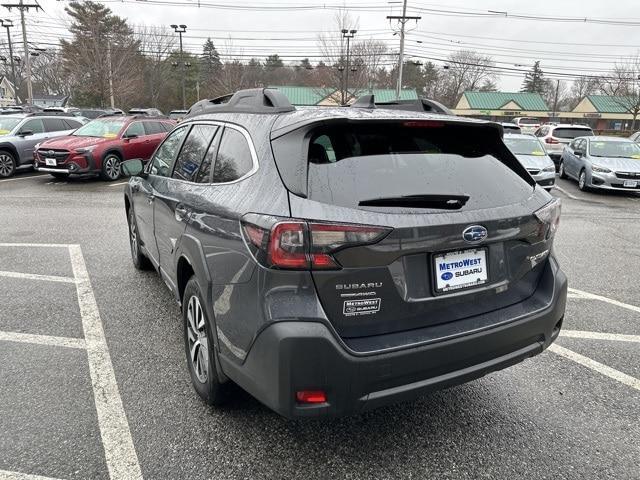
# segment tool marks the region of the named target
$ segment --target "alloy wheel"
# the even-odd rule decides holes
[[[586,174],[583,170],[580,174],[579,179],[579,187],[581,190],[585,188],[586,182]]]
[[[13,159],[9,155],[5,154],[0,154],[0,177],[7,177],[11,175],[13,171]]]
[[[113,156],[109,156],[105,161],[105,171],[107,175],[110,179],[115,180],[119,178],[120,174],[120,163],[118,158]]]
[[[130,211],[129,216],[130,245],[131,249],[131,253],[134,260],[135,261],[137,257],[138,251],[138,242],[137,227],[134,216],[132,211]]]
[[[189,359],[192,368],[198,380],[204,384],[208,381],[209,353],[208,342],[205,325],[205,318],[199,298],[193,294],[189,300],[187,310],[187,331],[189,350]]]

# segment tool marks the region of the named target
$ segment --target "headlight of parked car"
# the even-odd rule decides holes
[[[89,153],[93,151],[96,147],[96,145],[92,145],[94,146],[90,146],[81,148],[75,148],[76,152],[81,153]]]
[[[592,165],[592,171],[598,173],[610,173],[611,171],[610,169],[603,167],[595,165]]]
[[[555,165],[549,165],[551,166],[544,167],[542,170],[542,172],[547,172],[545,173],[551,172],[555,172]]]
[[[40,143],[38,143],[34,145],[34,150],[36,150],[40,147]]]

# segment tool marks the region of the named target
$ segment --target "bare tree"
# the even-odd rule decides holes
[[[597,92],[598,90],[598,78],[587,76],[580,76],[574,80],[571,86],[570,95],[569,108],[574,109],[584,98]]]
[[[632,122],[631,129],[635,131],[637,118],[640,111],[640,52],[634,56],[616,64],[612,72],[605,76],[601,77],[599,85],[601,92],[612,97],[612,100],[626,112],[632,115]]]
[[[142,25],[137,27],[134,34],[140,43],[140,49],[144,55],[144,77],[146,81],[147,94],[149,105],[155,107],[159,107],[160,96],[165,88],[170,77],[170,72],[172,67],[168,61],[171,54],[175,49],[176,43],[175,35],[167,27]]]
[[[444,76],[445,88],[445,94],[443,98],[444,104],[454,107],[461,95],[466,91],[478,90],[486,80],[492,81],[496,78],[493,61],[491,57],[483,55],[471,50],[461,50],[451,54],[448,58],[448,68]]]
[[[58,51],[46,51],[33,59],[32,64],[32,76],[35,88],[43,93],[69,95],[71,94],[71,87],[65,74],[64,75],[63,60]]]

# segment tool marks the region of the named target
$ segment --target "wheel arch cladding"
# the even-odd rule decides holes
[[[176,280],[179,299],[181,302],[185,287],[191,275],[195,275],[207,303],[207,310],[210,311],[209,306],[211,303],[211,279],[207,268],[204,254],[199,240],[192,236],[187,234],[183,234],[180,240],[178,250],[176,253],[177,260],[176,267]]]
[[[104,151],[101,157],[101,164],[103,163],[106,158],[110,155],[116,155],[122,162],[124,159],[124,155],[121,149],[112,147]]]
[[[15,159],[17,163],[19,160],[15,146],[9,143],[2,143],[4,144],[0,144],[0,151],[6,151],[10,153],[14,156],[14,161]]]
[[[181,300],[183,298],[184,292],[187,284],[189,280],[195,273],[191,264],[185,256],[181,256],[178,261],[177,266],[177,271],[176,275],[177,281],[178,294]]]

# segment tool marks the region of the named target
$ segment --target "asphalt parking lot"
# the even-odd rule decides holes
[[[553,194],[563,199],[563,214],[555,248],[571,288],[562,336],[549,351],[506,370],[492,374],[474,382],[429,395],[416,402],[388,407],[356,417],[327,421],[286,421],[240,391],[232,404],[220,409],[206,408],[192,389],[185,362],[179,309],[157,274],[136,272],[130,261],[121,182],[110,184],[95,180],[57,181],[46,175],[24,173],[0,183],[0,289],[3,293],[0,314],[0,479],[262,478],[459,478],[640,479],[640,242],[640,195],[581,193],[573,182],[560,180]]]

